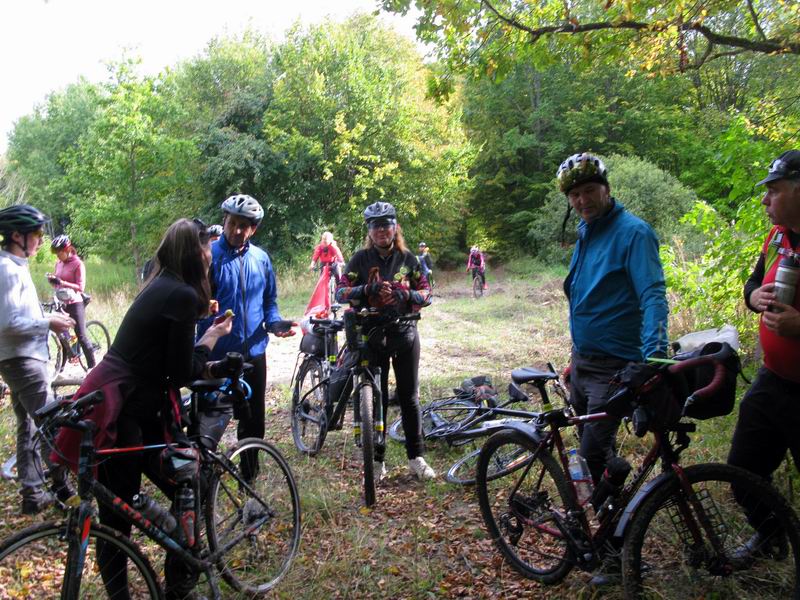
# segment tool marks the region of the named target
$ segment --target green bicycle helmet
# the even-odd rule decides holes
[[[7,235],[16,232],[24,234],[39,230],[51,220],[46,215],[34,207],[26,204],[19,204],[10,206],[0,211],[0,233]]]
[[[571,156],[564,161],[559,167],[556,175],[560,189],[564,194],[568,194],[570,190],[576,186],[584,183],[595,182],[601,183],[608,186],[607,169],[601,159],[589,153],[579,153]]]

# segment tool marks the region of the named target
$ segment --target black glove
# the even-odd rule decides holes
[[[52,277],[48,280],[53,284],[56,285],[60,285],[62,284],[62,280],[58,277]]]
[[[396,288],[393,292],[393,294],[398,303],[404,303],[408,301],[410,297],[410,293],[409,290],[402,288]]]
[[[364,292],[367,297],[373,296],[378,296],[382,288],[382,283],[378,282],[373,283],[364,285]]]

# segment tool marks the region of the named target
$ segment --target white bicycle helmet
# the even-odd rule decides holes
[[[233,215],[241,216],[250,220],[256,225],[260,223],[264,216],[264,210],[256,199],[248,195],[242,194],[238,194],[228,198],[221,204],[221,208],[225,213]]]
[[[589,153],[579,153],[573,155],[568,158],[560,165],[556,175],[558,180],[559,187],[562,192],[566,194],[574,187],[580,184],[591,182],[597,182],[602,183],[608,186],[607,169],[601,159]]]

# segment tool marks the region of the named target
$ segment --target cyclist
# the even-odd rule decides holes
[[[125,315],[112,345],[107,354],[85,379],[76,397],[102,388],[106,400],[90,414],[98,427],[94,442],[98,448],[140,446],[163,443],[166,431],[177,442],[185,442],[177,426],[180,387],[207,374],[206,365],[217,340],[231,331],[234,317],[219,317],[195,344],[195,328],[198,318],[208,315],[211,292],[208,276],[211,257],[207,231],[195,221],[180,218],[167,229],[154,258],[153,276],[135,299]],[[165,479],[158,465],[158,455],[134,453],[121,455],[99,465],[97,479],[129,504],[140,489],[143,472],[171,497],[175,490]],[[185,598],[196,582],[183,565],[168,554],[165,569],[168,599]],[[70,430],[62,430],[57,439],[60,461],[74,466],[80,434]],[[124,567],[125,557],[107,552],[98,547],[98,562],[102,573],[119,573]],[[99,521],[129,536],[132,525],[101,504],[99,508]],[[110,598],[127,597],[127,581],[103,577]]]
[[[217,224],[213,224],[208,227],[208,231],[210,243],[214,243],[221,237],[223,233],[223,229],[221,225]]]
[[[417,260],[420,266],[421,272],[427,279],[432,289],[434,284],[433,277],[433,266],[431,257],[429,253],[429,248],[425,242],[419,242],[418,249]]]
[[[429,285],[414,255],[407,249],[393,204],[377,202],[368,206],[363,213],[368,229],[364,248],[355,253],[346,266],[337,291],[337,301],[350,303],[354,307],[370,307],[385,315],[401,315],[418,311],[429,303],[430,297]],[[375,364],[381,367],[381,388],[384,416],[388,408],[388,383],[390,358],[395,373],[397,398],[400,405],[409,469],[419,479],[435,478],[436,474],[423,457],[423,442],[418,391],[418,377],[420,353],[420,343],[415,321],[385,327],[385,338],[371,340]],[[375,450],[375,472],[380,479],[386,475],[385,446],[377,446]]]
[[[269,254],[250,242],[264,216],[263,209],[257,200],[248,195],[238,194],[228,198],[220,205],[224,215],[222,237],[212,245],[211,282],[220,311],[231,310],[238,317],[231,334],[218,344],[211,356],[215,360],[223,358],[227,352],[240,352],[253,367],[243,378],[251,386],[250,419],[239,419],[237,430],[238,439],[253,437],[263,439],[265,432],[265,400],[267,373],[266,352],[269,331],[280,338],[295,335],[295,330],[273,331],[274,327],[282,320],[278,309],[276,280]],[[254,474],[254,465],[242,464],[242,475],[247,479]],[[213,319],[209,318],[200,323],[197,334],[202,335],[211,324]]]
[[[566,195],[569,205],[582,218],[578,228],[578,239],[564,286],[569,305],[569,319],[572,342],[570,375],[571,393],[570,401],[579,415],[603,411],[609,392],[609,384],[615,373],[632,361],[639,362],[648,357],[666,357],[668,312],[663,271],[659,258],[657,237],[649,225],[626,211],[622,205],[611,196],[606,167],[600,158],[587,153],[571,155],[558,167],[557,178],[559,189]],[[595,485],[600,480],[607,461],[615,455],[614,442],[620,419],[585,423],[581,431],[579,454],[586,459]],[[620,567],[612,554],[609,561],[590,583],[600,585],[610,582],[609,575]]]
[[[321,236],[320,243],[315,247],[309,267],[309,270],[313,270],[318,260],[320,267],[328,266],[332,272],[338,271],[337,266],[344,263],[344,258],[333,235],[330,231],[324,231]],[[337,277],[341,274],[337,272]]]
[[[785,457],[787,449],[791,452],[796,468],[800,463],[800,441],[797,434],[800,429],[800,370],[800,293],[796,284],[792,301],[783,303],[776,298],[776,275],[782,258],[791,252],[800,252],[800,150],[791,150],[781,154],[770,166],[767,176],[757,184],[767,188],[762,201],[773,226],[764,243],[762,252],[751,275],[744,286],[744,297],[747,307],[760,314],[759,335],[764,362],[750,388],[741,401],[738,418],[728,459],[729,463],[746,469],[769,480]],[[754,523],[758,532],[741,550],[740,558],[769,554],[786,547],[785,537],[779,532],[770,531],[770,523]],[[751,514],[751,519],[758,520],[758,516]]]
[[[51,250],[58,258],[54,275],[48,274],[48,281],[56,288],[56,296],[63,305],[66,312],[76,322],[75,331],[76,335],[87,362],[87,367],[92,368],[96,364],[91,342],[88,337],[86,329],[85,310],[84,300],[82,295],[85,289],[86,271],[84,263],[78,256],[68,236],[61,235],[54,238],[51,243]]]
[[[0,375],[10,389],[12,407],[16,416],[17,450],[17,469],[21,498],[21,513],[29,515],[38,513],[58,499],[63,501],[73,494],[66,483],[64,470],[55,472],[52,491],[44,489],[42,458],[33,447],[33,436],[36,430],[31,416],[50,399],[51,391],[47,368],[48,358],[47,338],[49,329],[58,334],[68,331],[76,323],[65,314],[44,315],[29,270],[28,259],[36,254],[42,244],[43,228],[50,219],[33,206],[22,204],[0,210],[0,248]]]
[[[480,250],[478,246],[472,246],[467,261],[466,272],[471,272],[473,281],[476,276],[480,277],[483,290],[488,289],[485,278],[485,259],[484,255]]]

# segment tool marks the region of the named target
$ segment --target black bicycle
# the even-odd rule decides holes
[[[313,454],[321,449],[329,429],[342,429],[347,407],[352,404],[355,442],[361,448],[363,457],[363,486],[365,505],[371,507],[376,501],[374,466],[375,446],[384,445],[386,440],[382,398],[380,386],[381,369],[371,364],[370,343],[376,343],[387,327],[420,319],[419,313],[396,316],[385,316],[371,310],[347,311],[342,319],[311,319],[311,323],[322,334],[324,351],[327,361],[313,354],[307,354],[294,377],[292,408],[292,426],[296,445],[301,452]],[[342,330],[346,333],[346,347],[336,354],[336,334]]]
[[[589,572],[610,559],[621,567],[626,598],[733,598],[740,597],[799,598],[800,542],[797,517],[783,498],[765,481],[744,470],[723,464],[680,465],[680,455],[688,446],[696,424],[679,420],[689,405],[672,396],[667,377],[703,366],[712,370],[711,382],[689,396],[694,403],[714,396],[725,377],[724,362],[732,350],[728,348],[666,367],[636,387],[624,387],[609,400],[607,412],[575,417],[568,407],[543,412],[533,424],[517,424],[491,436],[478,457],[477,488],[481,513],[490,535],[505,558],[521,574],[546,584],[558,583],[576,566]],[[653,433],[653,444],[629,483],[625,483],[631,467],[619,456],[589,498],[581,500],[576,481],[570,478],[567,455],[560,430],[632,412],[635,434]],[[761,552],[756,558],[747,557],[740,551],[755,533],[767,529],[776,535],[778,550]],[[663,473],[652,479],[648,477],[660,462]],[[667,416],[675,406],[683,406],[674,414]],[[504,467],[499,470],[494,466],[499,459]]]
[[[108,598],[108,588],[124,578],[128,598],[163,598],[163,590],[147,556],[132,540],[116,531],[94,521],[93,499],[114,511],[198,575],[203,594],[216,600],[231,594],[220,589],[217,573],[236,591],[247,597],[259,596],[274,588],[288,570],[298,550],[300,535],[300,508],[298,492],[290,468],[277,449],[261,439],[244,439],[225,453],[217,451],[215,436],[189,429],[198,443],[183,455],[184,464],[196,456],[198,473],[189,478],[176,478],[178,488],[172,512],[140,494],[136,508],[128,505],[94,478],[96,462],[122,453],[163,451],[166,445],[98,450],[93,445],[94,424],[83,417],[87,408],[102,401],[102,394],[96,392],[69,403],[52,402],[38,411],[43,438],[49,441],[60,426],[80,432],[81,439],[78,463],[78,495],[69,501],[65,520],[38,524],[12,536],[0,545],[0,588],[7,597],[63,598]],[[215,392],[235,407],[246,406],[238,370],[229,380],[202,381],[188,386],[193,389],[192,409],[196,415],[212,409],[199,407],[199,395]],[[126,559],[125,571],[118,573],[99,569],[98,552],[117,552]],[[205,516],[205,536],[201,528],[199,515]]]
[[[48,335],[49,363],[50,376],[54,377],[62,372],[67,364],[79,364],[83,372],[88,371],[89,367],[80,344],[74,331],[64,332],[60,334],[50,331]],[[97,320],[88,320],[86,324],[86,330],[92,349],[96,364],[104,357],[111,345],[110,335],[105,325]],[[52,302],[42,303],[43,310],[49,313],[63,311],[63,305],[57,298]]]

